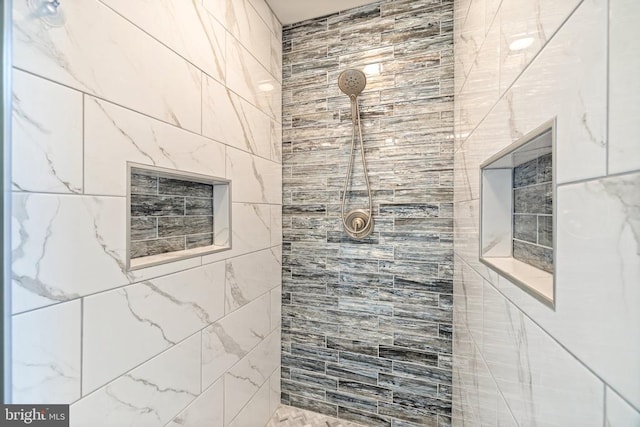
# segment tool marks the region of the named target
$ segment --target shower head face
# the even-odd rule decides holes
[[[342,92],[343,92],[350,97],[357,97],[364,89],[366,85],[366,76],[362,71],[354,69],[348,69],[342,72],[341,72],[338,78],[338,85]]]

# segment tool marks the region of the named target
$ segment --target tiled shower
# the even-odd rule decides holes
[[[13,0],[11,243],[11,398],[13,403],[70,404],[70,426],[301,426],[310,423],[395,427],[438,426],[640,426],[640,161],[639,5],[633,0],[386,0],[283,26],[264,0],[61,0],[56,13],[45,13],[36,0]],[[554,304],[544,304],[512,276],[481,262],[482,208],[481,164],[549,121],[555,122],[553,153],[515,167],[507,228],[514,259],[523,260],[553,278]],[[374,233],[360,240],[343,233],[340,212],[352,130],[349,98],[337,86],[338,74],[349,67],[365,72],[368,84],[359,99],[367,172],[357,160],[346,198],[350,207],[366,207],[365,172],[373,193]],[[130,165],[199,177],[190,182],[148,174],[128,175]],[[218,205],[213,182],[228,184],[228,205]],[[229,235],[213,249],[220,223]],[[168,255],[159,262],[144,262],[144,258]],[[132,270],[129,257],[142,263]]]
[[[422,0],[407,2],[386,1],[283,27],[283,247],[282,402],[370,426],[450,424],[452,375],[453,207],[453,3]],[[367,85],[359,101],[375,222],[373,234],[357,241],[342,231],[341,200],[350,149],[352,120],[349,99],[339,89],[336,81],[341,70],[354,67],[365,70]],[[357,160],[354,180],[347,190],[347,201],[355,207],[368,205],[362,166]]]

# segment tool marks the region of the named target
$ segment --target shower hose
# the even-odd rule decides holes
[[[372,219],[372,198],[370,185],[367,170],[367,165],[365,155],[363,138],[357,96],[351,94],[350,98],[352,103],[352,123],[353,123],[350,155],[348,167],[345,180],[342,198],[341,209],[342,220],[344,228],[347,234],[355,238],[362,238],[369,234],[369,229]],[[361,218],[356,218],[351,225],[348,222],[345,213],[346,195],[350,176],[352,172],[355,159],[354,155],[356,140],[356,128],[357,126],[360,142],[360,149],[364,175],[367,189],[368,199],[368,215],[365,223]]]

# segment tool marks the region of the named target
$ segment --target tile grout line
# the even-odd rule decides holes
[[[563,344],[552,334],[525,311],[511,298],[506,295],[495,285],[487,279],[474,268],[460,255],[456,254],[463,264],[467,266],[471,270],[487,284],[490,286],[513,307],[543,332],[545,336],[549,338],[580,365],[584,368],[592,375],[612,390],[632,408],[639,412],[640,412],[640,408],[636,408],[626,397],[619,393],[602,377]]]

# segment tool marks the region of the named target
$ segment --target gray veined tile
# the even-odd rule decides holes
[[[205,198],[185,197],[185,215],[190,216],[213,216],[213,198]]]
[[[538,178],[538,159],[534,159],[532,160],[517,166],[513,170],[513,184],[514,188],[524,187],[533,184],[539,183]]]
[[[346,379],[372,385],[378,385],[378,376],[377,372],[364,370],[356,367],[337,365],[339,364],[328,363],[326,369],[327,375],[333,376],[342,379]]]
[[[158,237],[157,230],[157,218],[153,217],[131,217],[131,240],[140,240],[153,239]]]
[[[386,346],[381,345],[379,350],[380,352],[380,357],[394,361],[401,361],[414,363],[418,363],[424,365],[437,366],[438,362],[438,353],[419,351],[406,348],[390,346]]]
[[[207,233],[209,234],[189,235],[185,237],[186,241],[186,249],[190,249],[207,246],[210,246],[214,244],[213,233]]]
[[[522,188],[514,189],[514,212],[519,213],[552,214],[552,184],[541,184]]]
[[[366,355],[377,356],[378,354],[378,345],[373,343],[366,342],[355,339],[340,338],[332,337],[327,337],[326,339],[328,348],[344,351],[348,351]]]
[[[185,214],[185,197],[164,196],[131,195],[131,216],[181,216]]]
[[[340,406],[338,409],[338,416],[345,419],[359,423],[363,424],[370,427],[391,427],[391,423],[390,419],[383,416],[372,414],[374,413],[362,411],[351,408]]]
[[[180,251],[185,249],[185,236],[173,237],[161,239],[156,239],[140,241],[132,241],[130,247],[130,258],[137,258],[158,255],[166,253]]]
[[[538,223],[537,226],[537,230],[538,244],[543,246],[552,247],[553,245],[553,220],[552,216],[537,216]]]
[[[203,198],[213,198],[213,185],[183,180],[160,177],[158,183],[158,194],[165,195],[173,195]]]
[[[300,344],[291,344],[291,354],[295,356],[307,357],[330,362],[338,362],[338,356],[339,352],[335,350],[318,347],[311,346]],[[326,331],[330,333],[332,331]]]
[[[283,353],[282,356],[282,365],[291,369],[302,369],[302,370],[320,373],[325,373],[325,363],[313,359],[294,356]],[[326,373],[330,375],[328,370]]]
[[[553,249],[542,247],[524,242],[514,241],[513,244],[513,257],[526,263],[548,272],[552,273],[554,268],[553,263]]]
[[[292,369],[290,375],[290,380],[298,382],[308,384],[306,385],[319,386],[325,390],[337,390],[337,379],[326,376],[326,375],[309,372],[296,369]]]
[[[513,214],[514,228],[514,233],[513,237],[517,239],[533,243],[537,243],[538,237],[538,215],[522,214]]]
[[[345,393],[334,391],[326,391],[326,398],[327,402],[333,403],[343,407],[354,409],[358,409],[372,413],[377,412],[377,404],[376,400],[352,395]]]
[[[326,394],[325,388],[320,386],[315,386],[307,384],[304,384],[286,379],[281,379],[281,392],[297,396],[324,401]]]
[[[131,176],[131,194],[154,195],[158,195],[158,177],[148,173],[136,172],[136,169],[133,169]]]
[[[404,392],[400,391],[401,392],[394,392],[394,403],[399,404],[405,407],[409,407],[423,410],[429,413],[434,413],[447,415],[451,413],[451,402],[437,398]]]
[[[407,407],[401,404],[380,402],[379,413],[386,416],[396,417],[397,418],[415,423],[419,425],[427,425],[425,426],[437,425],[438,419],[438,415],[422,409]]]
[[[338,390],[354,395],[372,398],[380,400],[391,401],[392,397],[392,389],[381,387],[373,385],[365,384],[350,380],[340,379],[338,383]]]

